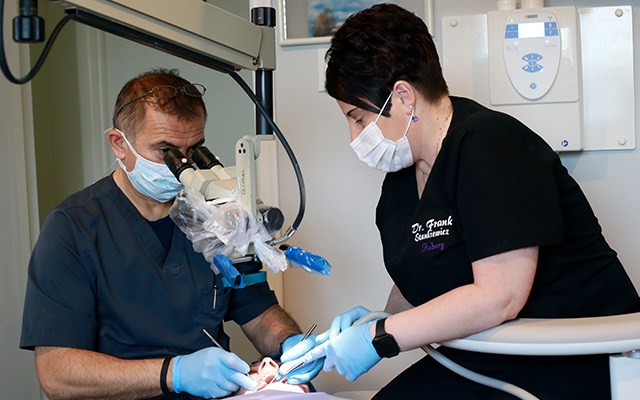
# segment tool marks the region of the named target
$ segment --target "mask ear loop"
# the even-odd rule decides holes
[[[380,112],[374,122],[374,123],[378,124],[377,123],[383,112],[386,106],[390,100],[393,94],[393,89],[383,105]]]
[[[159,165],[165,165],[162,163],[160,163],[147,159],[139,154],[135,149],[128,139],[127,139],[125,134],[120,130],[116,128],[113,129],[118,132],[119,132],[131,151],[136,156],[137,160],[145,160],[142,162],[152,163],[150,164]]]
[[[416,118],[415,115],[415,111],[413,107],[411,107],[411,115],[405,130],[403,136],[403,137],[407,137],[406,136],[410,127],[411,123],[416,121],[417,120],[417,116]]]

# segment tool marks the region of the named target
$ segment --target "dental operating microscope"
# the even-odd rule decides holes
[[[67,22],[73,20],[112,34],[156,49],[228,75],[237,82],[255,105],[256,134],[241,137],[236,144],[236,166],[223,167],[215,156],[202,146],[185,155],[170,150],[164,160],[184,188],[201,194],[206,202],[218,205],[222,199],[239,204],[247,221],[255,222],[271,235],[260,239],[261,250],[273,253],[283,252],[290,264],[328,274],[330,267],[323,258],[283,243],[296,232],[303,216],[305,205],[305,192],[303,178],[295,156],[273,119],[273,71],[275,67],[275,36],[276,12],[270,0],[250,0],[250,21],[235,15],[202,0],[180,0],[178,13],[175,0],[48,0],[64,8],[65,15],[54,28],[40,57],[30,72],[21,78],[13,76],[4,57],[4,46],[0,54],[0,66],[5,77],[13,83],[22,84],[31,80],[40,68],[58,34]],[[256,160],[260,153],[260,142],[274,139],[274,133],[289,158],[298,182],[300,201],[298,213],[294,221],[281,237],[275,237],[284,223],[284,217],[280,210],[261,203],[257,196],[257,177]],[[247,248],[225,248],[224,254],[211,262],[215,272],[220,267],[230,267],[234,275],[227,277],[238,285],[243,275],[249,275],[261,270],[263,262],[256,254],[256,243],[251,243]],[[19,15],[13,19],[13,38],[17,43],[44,42],[44,20],[38,16],[38,0],[19,0]],[[255,91],[236,73],[242,69],[254,71]],[[187,156],[191,157],[195,165],[189,164]],[[190,222],[203,222],[194,217]],[[275,270],[285,270],[281,265]]]
[[[189,150],[193,164],[178,149],[169,149],[164,156],[164,161],[172,172],[185,188],[176,198],[170,210],[171,217],[178,226],[194,244],[194,248],[211,261],[214,272],[221,273],[226,283],[233,287],[243,287],[243,277],[256,276],[264,264],[274,273],[282,271],[286,268],[285,253],[275,249],[265,250],[282,242],[283,238],[276,239],[272,236],[282,228],[284,216],[278,208],[264,204],[257,196],[257,173],[256,160],[259,156],[261,137],[246,135],[237,141],[235,146],[236,166],[224,167],[215,155],[202,145]],[[273,258],[280,255],[280,260]]]

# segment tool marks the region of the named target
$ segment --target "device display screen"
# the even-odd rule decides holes
[[[534,38],[545,37],[545,27],[544,22],[532,22],[528,23],[522,23],[518,24],[518,37],[523,39],[526,38]]]

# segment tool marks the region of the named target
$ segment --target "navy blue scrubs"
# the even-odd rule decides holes
[[[153,229],[116,185],[110,175],[71,196],[49,214],[43,226],[30,260],[20,348],[33,350],[35,346],[57,346],[90,350],[126,359],[156,358],[171,355],[187,354],[212,345],[202,331],[205,327],[224,347],[229,348],[229,339],[222,327],[223,320],[233,320],[242,326],[278,302],[266,283],[253,285],[239,290],[224,287],[219,277],[215,277],[204,257],[194,251],[191,243],[179,229],[174,229],[167,250]]]

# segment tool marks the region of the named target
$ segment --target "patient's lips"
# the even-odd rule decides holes
[[[306,393],[309,391],[307,385],[294,385],[283,382],[278,382],[270,383],[276,376],[278,372],[278,363],[266,356],[262,361],[252,364],[250,370],[249,374],[258,384],[256,391],[262,390],[266,388],[268,389],[295,392]],[[235,394],[238,395],[251,392],[243,388],[242,388]]]

